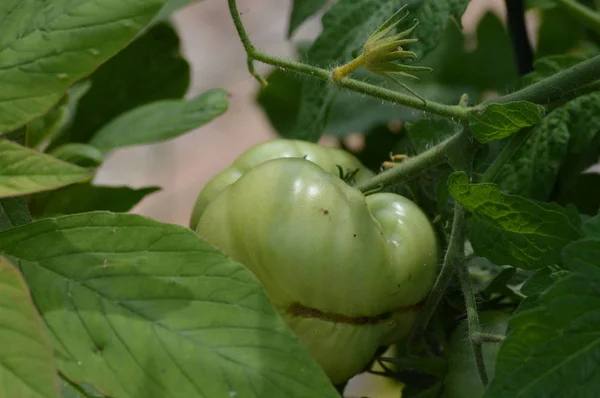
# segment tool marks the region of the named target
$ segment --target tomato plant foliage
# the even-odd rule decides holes
[[[163,223],[127,212],[161,187],[100,186],[94,182],[97,170],[118,148],[161,143],[230,114],[228,91],[217,86],[192,95],[191,69],[170,15],[182,7],[203,7],[202,0],[4,0],[0,6],[0,398],[331,397],[354,394],[352,378],[378,372],[404,397],[595,397],[600,389],[600,168],[600,5],[594,1],[556,0],[510,2],[505,19],[490,10],[480,17],[472,34],[463,29],[463,13],[476,0],[290,0],[287,25],[280,38],[296,46],[294,61],[267,53],[247,34],[235,0],[221,1],[217,8],[232,20],[247,57],[248,74],[257,80],[255,101],[281,140],[251,149],[199,191],[199,204],[191,216],[191,227]],[[295,33],[311,18],[322,25],[315,40],[298,43]],[[340,148],[335,151],[314,145],[326,135]],[[524,12],[533,8],[540,23],[525,26]],[[257,73],[256,62],[274,67],[263,75]],[[369,397],[383,393],[374,386]],[[251,1],[244,8],[264,7]],[[219,51],[203,55],[219,59]]]

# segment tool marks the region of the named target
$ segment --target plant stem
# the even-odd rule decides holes
[[[369,192],[381,190],[385,188],[400,184],[410,180],[429,169],[449,161],[449,154],[454,153],[461,153],[458,149],[471,143],[469,132],[465,129],[460,132],[455,134],[437,145],[413,157],[410,157],[397,165],[379,174],[367,181],[357,185],[355,187],[363,192]]]
[[[533,129],[531,126],[523,129],[511,137],[510,141],[505,146],[480,178],[480,183],[489,183],[493,182],[500,172],[505,163],[510,159],[527,139],[530,135]]]
[[[464,259],[465,227],[465,211],[462,206],[456,203],[454,207],[454,213],[451,234],[449,244],[444,259],[441,270],[429,295],[424,305],[424,308],[416,323],[409,340],[409,347],[415,346],[416,339],[423,333],[441,300],[455,272],[455,270]]]
[[[582,87],[599,79],[600,63],[600,54],[559,72],[543,80],[512,93],[499,98],[487,101],[481,104],[482,107],[493,103],[504,103],[516,101],[528,101],[540,104],[547,104],[560,99],[581,88]]]
[[[334,81],[338,81],[347,76],[355,70],[359,68],[365,64],[364,54],[362,54],[353,60],[341,66],[334,68],[332,72],[332,77]]]
[[[283,69],[309,75],[313,77],[347,89],[397,104],[406,106],[442,116],[454,118],[458,120],[467,120],[468,109],[455,105],[447,105],[431,101],[423,101],[422,99],[404,94],[347,77],[335,82],[330,71],[325,69],[302,63],[271,56],[256,49],[251,42],[245,30],[237,9],[236,0],[228,0],[230,12],[235,26],[241,41],[248,56],[248,66],[250,73],[264,85],[266,81],[256,73],[252,61],[256,60]]]
[[[481,340],[472,338],[481,332],[475,296],[473,291],[467,263],[461,260],[456,268],[466,305],[468,325],[470,339],[477,368],[480,378],[484,387],[487,385],[489,380],[486,372],[482,349]]]
[[[470,336],[473,341],[478,341],[482,343],[486,342],[487,343],[501,343],[505,340],[505,336],[503,335],[492,334],[483,332],[477,332]]]
[[[558,5],[564,9],[576,19],[580,22],[584,24],[598,34],[600,34],[600,15],[592,9],[573,0],[557,0]]]

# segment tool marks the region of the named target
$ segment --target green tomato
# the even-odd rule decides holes
[[[246,166],[247,153],[236,161],[236,167],[217,176],[221,181],[207,184],[208,193],[202,191],[194,216],[197,220],[197,232],[210,243],[251,270],[260,282],[279,313],[334,383],[346,381],[366,366],[379,346],[393,343],[406,336],[413,326],[419,304],[425,299],[433,284],[437,273],[438,247],[433,227],[426,216],[413,202],[402,196],[389,193],[380,193],[366,196],[340,179],[335,164],[342,164],[343,168],[357,166],[361,172],[366,171],[354,157],[341,151],[318,147],[314,144],[293,142],[299,152],[290,149],[282,139],[283,153],[297,155],[260,162],[260,156],[252,157],[251,166]],[[303,159],[302,145],[306,145],[306,153],[311,161]],[[267,151],[271,158],[277,153]]]
[[[484,388],[480,379],[468,333],[468,324],[465,320],[456,329],[452,335],[449,347],[448,358],[448,372],[444,380],[444,398],[479,398],[483,396]],[[498,311],[480,312],[480,322],[483,332],[493,334],[504,335],[507,329],[509,314]],[[482,347],[485,367],[489,380],[493,377],[495,370],[495,364],[501,344],[494,342],[483,342]]]
[[[345,171],[359,169],[355,179],[357,183],[370,179],[374,174],[352,155],[340,149],[324,147],[313,143],[299,140],[276,139],[255,145],[238,157],[233,164],[219,173],[206,184],[198,197],[191,217],[190,228],[195,229],[202,214],[209,203],[224,189],[236,181],[245,173],[254,167],[269,160],[280,158],[303,158],[315,163],[325,170],[337,176],[339,175],[338,165]]]

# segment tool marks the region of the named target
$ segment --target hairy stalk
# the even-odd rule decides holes
[[[409,349],[416,346],[416,341],[424,331],[427,326],[448,286],[456,270],[464,259],[465,229],[465,209],[457,203],[455,203],[453,221],[449,244],[444,259],[441,270],[429,295],[424,305],[423,311],[420,315],[411,334],[408,345]]]
[[[479,182],[484,183],[489,183],[493,182],[500,172],[505,163],[510,160],[510,159],[528,138],[533,130],[533,127],[527,127],[512,136],[510,140],[494,160],[492,164],[489,166],[481,177]]]
[[[371,179],[355,186],[363,192],[368,192],[372,193],[410,180],[429,169],[447,162],[451,153],[460,153],[459,149],[471,144],[469,132],[465,129],[428,150],[408,159],[389,169],[377,175]]]
[[[499,98],[487,101],[479,106],[484,106],[493,103],[504,103],[516,101],[528,101],[540,104],[547,104],[568,96],[572,93],[586,85],[598,80],[600,67],[600,55],[598,55],[557,73],[543,80],[512,93]]]
[[[570,14],[576,19],[591,29],[598,34],[600,34],[600,15],[592,9],[574,0],[557,0],[558,5]]]
[[[467,263],[462,260],[458,262],[456,269],[465,301],[467,313],[468,327],[471,344],[477,368],[482,384],[486,386],[489,380],[486,370],[483,356],[481,340],[472,337],[482,332],[481,331],[475,296],[473,291]]]

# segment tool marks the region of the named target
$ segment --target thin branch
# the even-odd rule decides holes
[[[418,318],[410,338],[408,347],[413,347],[415,342],[423,333],[441,300],[454,274],[456,269],[464,259],[465,229],[465,209],[457,203],[455,203],[453,221],[449,244],[444,259],[441,270],[429,295],[424,305],[423,311]]]
[[[250,73],[263,84],[264,79],[255,72],[253,64],[254,60],[278,67],[285,70],[306,74],[318,79],[326,81],[337,86],[397,104],[406,106],[442,116],[454,118],[458,120],[467,120],[468,109],[455,105],[447,105],[431,101],[424,101],[418,98],[404,94],[347,77],[334,82],[331,71],[310,65],[269,55],[258,50],[253,46],[240,18],[236,4],[236,0],[228,0],[231,15],[241,41],[248,56],[248,65]]]
[[[502,335],[493,334],[482,332],[477,332],[470,336],[473,341],[478,341],[482,343],[501,343],[505,341],[506,336]]]
[[[494,160],[492,164],[489,166],[480,179],[480,182],[484,183],[493,182],[500,172],[505,163],[510,160],[517,151],[530,135],[533,129],[531,126],[523,129],[512,136],[510,140]]]
[[[502,97],[484,102],[481,106],[485,106],[492,103],[504,103],[516,101],[528,101],[540,104],[547,104],[560,99],[585,86],[599,79],[600,63],[600,54],[594,57],[579,63],[567,69],[561,71],[543,80],[528,86],[522,89]]]
[[[472,338],[474,336],[481,332],[475,296],[473,291],[467,263],[461,260],[456,268],[457,273],[463,293],[466,305],[468,325],[470,339],[478,372],[483,385],[486,386],[489,381],[485,366],[482,349],[481,340]]]
[[[429,169],[447,162],[451,153],[460,153],[456,147],[463,147],[471,144],[470,136],[467,130],[464,130],[452,136],[431,148],[413,157],[411,157],[395,166],[379,174],[365,182],[355,187],[363,192],[372,192],[403,183],[412,179]]]

